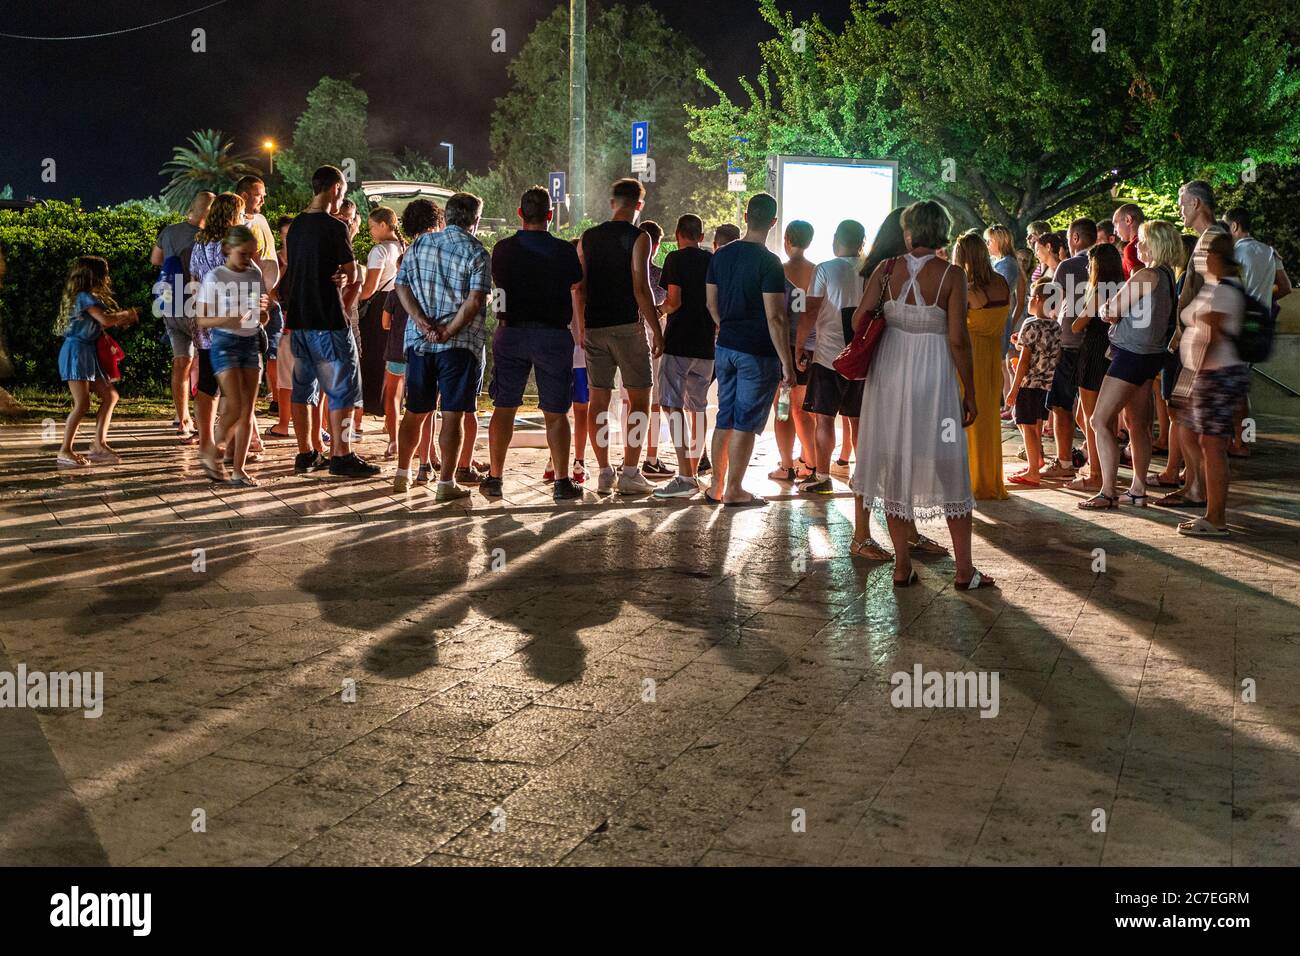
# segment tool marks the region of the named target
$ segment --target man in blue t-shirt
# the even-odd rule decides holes
[[[762,433],[778,387],[794,383],[785,304],[785,276],[780,260],[765,247],[766,238],[776,221],[777,202],[770,194],[758,193],[750,199],[745,216],[747,231],[740,241],[730,243],[716,253],[709,264],[706,289],[708,309],[719,329],[715,352],[715,368],[718,385],[718,411],[712,443],[713,483],[705,497],[731,506],[762,505],[766,501],[743,490],[742,483],[752,453],[755,435]]]

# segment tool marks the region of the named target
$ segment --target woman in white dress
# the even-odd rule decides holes
[[[941,516],[946,517],[953,545],[958,590],[994,586],[993,580],[978,573],[971,561],[972,498],[965,432],[977,417],[971,347],[966,324],[967,294],[965,275],[935,255],[948,239],[952,221],[943,206],[931,200],[908,206],[901,221],[909,254],[878,266],[868,282],[853,322],[856,328],[883,300],[886,326],[866,380],[852,488],[870,507],[884,511],[894,549],[894,585],[902,588],[918,580],[911,564],[908,543],[911,522]]]

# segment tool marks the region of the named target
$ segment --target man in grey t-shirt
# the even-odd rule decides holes
[[[1225,218],[1235,245],[1234,252],[1241,269],[1241,281],[1246,291],[1261,302],[1268,310],[1274,302],[1274,287],[1277,286],[1277,298],[1282,298],[1291,292],[1292,286],[1282,262],[1273,248],[1261,242],[1251,234],[1251,218],[1247,210],[1238,207],[1228,210]]]
[[[194,330],[185,315],[185,286],[188,281],[188,254],[215,198],[212,192],[200,191],[192,201],[185,220],[162,228],[151,252],[151,263],[161,270],[156,288],[155,313],[162,318],[173,349],[171,388],[176,415],[175,426],[181,435],[188,438],[191,431],[189,412],[189,381],[191,365],[195,356]]]

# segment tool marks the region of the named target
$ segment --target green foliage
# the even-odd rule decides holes
[[[249,164],[250,156],[234,153],[234,141],[226,140],[220,131],[208,129],[193,132],[189,140],[190,146],[176,147],[171,161],[164,165],[159,175],[170,176],[170,181],[163,191],[161,198],[172,211],[185,212],[197,193],[205,190],[218,193],[230,189],[240,177],[257,171]]]
[[[666,219],[710,205],[712,193],[725,195],[725,176],[704,172],[689,162],[684,102],[701,102],[707,91],[695,75],[702,63],[702,54],[649,6],[590,5],[587,36],[588,83],[587,96],[587,214],[601,218],[611,181],[630,174],[629,143],[631,122],[647,119],[650,125],[650,153],[656,164],[655,182],[649,183],[645,216]],[[497,101],[490,130],[495,172],[502,177],[503,203],[511,215],[524,188],[544,182],[549,171],[568,168],[569,107],[568,4],[562,4],[538,24],[508,68],[513,88]]]
[[[370,171],[371,153],[367,138],[368,112],[368,95],[351,81],[323,77],[307,96],[307,107],[296,121],[291,148],[276,154],[276,164],[284,179],[296,187],[309,189],[311,174],[322,165],[343,166],[347,159],[355,164],[358,181]]]
[[[53,332],[63,285],[69,266],[80,255],[100,255],[108,261],[117,301],[123,307],[142,307],[142,319],[136,326],[112,332],[127,354],[121,390],[126,394],[146,394],[168,389],[171,348],[161,343],[162,321],[151,313],[151,290],[158,271],[150,262],[150,253],[159,228],[178,217],[159,218],[137,207],[87,211],[78,204],[52,201],[23,212],[0,211],[0,242],[6,246],[7,276],[0,290],[0,326],[14,364],[18,384],[49,388],[59,387],[57,359],[61,341]]]
[[[1275,248],[1293,279],[1300,277],[1300,165],[1287,167],[1261,166],[1255,170],[1253,181],[1244,181],[1239,177],[1220,187],[1216,196],[1220,217],[1236,205],[1245,208],[1252,216],[1252,235]]]
[[[837,32],[816,19],[798,24],[772,0],[760,0],[760,12],[778,35],[760,46],[765,65],[755,79],[741,79],[747,103],[735,103],[703,73],[719,103],[691,111],[695,160],[706,168],[720,168],[738,134],[749,138],[742,157],[752,178],[760,178],[771,152],[898,159],[903,193],[943,200],[965,225],[1006,222],[1020,237],[1027,222],[1049,217],[1124,181],[1151,174],[1160,179],[1179,179],[1200,168],[1240,171],[1242,158],[1293,163],[1300,135],[1300,74],[1295,66],[1300,7],[1291,0],[1254,0],[1250,5],[1220,0],[1083,0],[1064,9],[1057,0],[1024,0],[1013,9],[1000,0],[885,0],[853,3],[849,20]],[[1099,50],[1095,29],[1105,30],[1105,50]]]

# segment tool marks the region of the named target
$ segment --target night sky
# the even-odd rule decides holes
[[[369,95],[371,148],[395,154],[407,146],[442,160],[441,139],[456,144],[456,166],[484,170],[489,163],[488,128],[493,100],[508,89],[506,65],[538,21],[557,5],[553,0],[228,0],[222,4],[149,29],[100,38],[54,41],[0,39],[0,186],[11,183],[16,197],[73,198],[94,206],[158,194],[166,182],[157,173],[194,129],[217,128],[235,139],[237,148],[250,151],[268,137],[287,145],[308,92],[323,75],[354,78]],[[737,75],[753,75],[760,63],[756,43],[772,34],[758,16],[756,0],[654,0],[651,4],[702,50],[712,74],[730,89]],[[212,0],[5,0],[0,9],[0,33],[51,36],[98,34],[141,25],[201,8]],[[846,18],[850,0],[788,0],[782,5],[801,17],[816,11],[834,25]],[[509,52],[492,54],[491,33],[505,28]],[[207,53],[191,52],[191,30],[206,29]],[[48,157],[57,162],[55,183],[41,182],[42,161]]]

